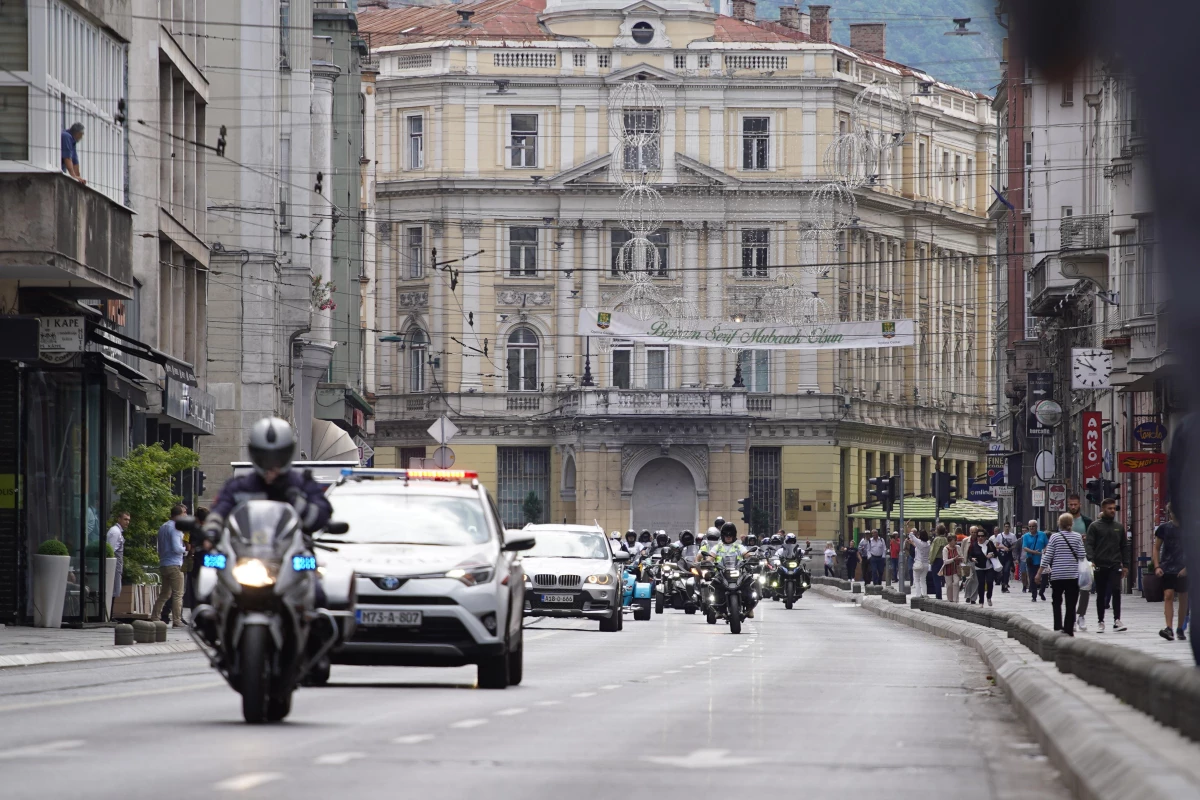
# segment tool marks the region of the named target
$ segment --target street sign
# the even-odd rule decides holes
[[[447,415],[443,413],[433,424],[427,431],[439,444],[444,445],[448,444],[460,431],[458,427],[451,421]]]
[[[1163,453],[1151,452],[1120,452],[1118,456],[1118,472],[1123,473],[1162,473],[1167,471],[1167,455]]]
[[[432,459],[435,467],[441,469],[446,469],[454,465],[455,459],[455,455],[452,449],[444,445],[435,449]]]
[[[992,486],[991,490],[993,498],[1012,498],[1015,493],[1015,487],[1005,485],[1003,486]]]
[[[1028,372],[1027,377],[1027,432],[1029,436],[1049,436],[1053,433],[1049,425],[1044,425],[1036,414],[1037,407],[1044,401],[1053,401],[1054,374],[1050,372]]]
[[[1050,481],[1055,474],[1056,470],[1054,454],[1048,450],[1041,450],[1035,458],[1035,473],[1036,477],[1043,481]]]
[[[1082,457],[1083,461],[1083,480],[1100,479],[1103,465],[1102,430],[1102,413],[1097,411],[1087,411],[1081,413],[1081,422],[1083,441]]]
[[[1103,470],[1110,473],[1113,469],[1113,459],[1112,450],[1105,448],[1103,455]]]
[[[1001,485],[1005,483],[1005,469],[1007,458],[1003,445],[991,444],[986,457],[987,473],[987,483],[992,486]]]
[[[1144,422],[1136,426],[1133,431],[1133,437],[1143,448],[1159,448],[1166,441],[1167,435],[1167,429],[1162,423],[1154,421],[1149,422]]]
[[[53,316],[51,317],[39,317],[39,352],[44,353],[71,353],[84,351],[85,326],[83,317],[63,316]]]
[[[1066,502],[1067,488],[1065,484],[1057,483],[1052,483],[1047,486],[1048,492],[1048,511],[1055,513],[1063,513],[1066,509]]]
[[[977,481],[971,481],[968,487],[967,499],[971,501],[982,502],[988,502],[993,499],[992,488],[988,483]]]
[[[1035,489],[1031,491],[1032,499],[1032,507],[1045,507],[1046,503],[1046,491],[1043,489]]]

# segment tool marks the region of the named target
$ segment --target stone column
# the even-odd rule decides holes
[[[725,319],[724,284],[724,276],[725,259],[724,244],[725,238],[724,221],[707,222],[707,260],[706,269],[701,273],[707,288],[707,308],[706,315],[709,319],[720,320]],[[727,385],[732,380],[726,374],[725,365],[726,361],[724,349],[719,348],[706,348],[707,384],[711,387]]]
[[[341,71],[337,65],[314,61],[312,65],[313,87],[311,138],[311,153],[313,169],[322,175],[321,199],[316,199],[313,209],[310,244],[313,273],[325,286],[332,278],[333,204],[327,199],[333,196],[333,157],[332,148],[334,83]],[[331,338],[332,310],[314,309],[312,326],[314,337],[327,341]],[[348,287],[341,287],[342,291],[347,291]]]
[[[601,255],[600,232],[603,226],[603,220],[584,220],[582,224],[583,228],[583,307],[593,309],[598,309],[600,302],[600,292],[599,288],[600,272],[602,265]]]
[[[691,312],[700,314],[699,297],[699,289],[703,273],[699,271],[699,239],[702,222],[683,222],[683,260],[681,272],[684,290],[683,297],[686,305]],[[699,365],[699,348],[688,346],[682,346],[682,383],[684,388],[695,388],[700,386]]]
[[[576,352],[578,305],[576,297],[572,296],[575,284],[575,227],[568,222],[557,228],[557,241],[551,245],[554,257],[556,322],[555,329],[558,356],[555,360],[553,384],[556,388],[569,389],[579,382],[582,371]],[[560,377],[569,373],[575,375],[574,379]]]
[[[461,267],[460,286],[462,301],[461,313],[457,311],[457,306],[449,296],[447,301],[461,317],[461,330],[463,343],[460,372],[460,390],[482,389],[481,368],[483,362],[481,353],[477,352],[482,350],[482,337],[478,334],[483,324],[480,311],[480,283],[479,262],[477,257],[460,262],[456,267]],[[462,220],[459,224],[462,231],[463,241],[463,255],[479,251],[479,239],[481,224],[479,220]]]

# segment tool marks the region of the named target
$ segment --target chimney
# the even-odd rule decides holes
[[[806,33],[810,33],[810,22],[808,14],[801,14],[798,6],[794,5],[785,5],[780,7],[780,23],[789,28]]]
[[[810,27],[810,35],[812,40],[818,42],[830,42],[831,22],[829,17],[830,5],[809,5],[809,13],[811,18]]]
[[[733,0],[732,5],[732,16],[736,19],[746,22],[752,23],[756,21],[756,0]]]
[[[471,19],[475,12],[473,10],[459,9],[456,11],[460,17],[460,21],[456,24],[461,27],[472,27]]]
[[[886,57],[886,23],[859,23],[850,25],[850,47],[882,58]]]

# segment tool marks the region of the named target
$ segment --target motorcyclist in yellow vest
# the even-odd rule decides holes
[[[722,561],[727,557],[733,556],[740,565],[747,553],[747,548],[737,540],[737,529],[735,524],[731,522],[725,522],[720,531],[720,540],[717,544],[713,545],[702,551],[702,557],[706,556],[717,561]],[[754,605],[751,601],[747,606],[747,617],[754,618]]]

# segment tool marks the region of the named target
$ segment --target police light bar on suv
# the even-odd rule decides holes
[[[445,469],[388,469],[366,468],[345,468],[341,471],[343,478],[394,478],[406,480],[423,480],[446,481],[477,480],[479,475],[476,471]]]

